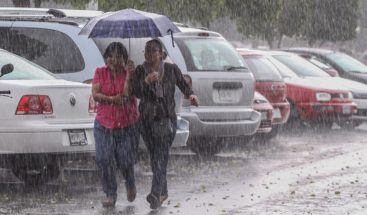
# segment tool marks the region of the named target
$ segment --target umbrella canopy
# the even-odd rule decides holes
[[[180,31],[171,21],[168,17],[158,14],[141,11],[133,9],[126,9],[114,12],[109,12],[96,17],[89,21],[82,29],[79,35],[86,35],[91,38],[132,38],[155,37],[162,37]]]

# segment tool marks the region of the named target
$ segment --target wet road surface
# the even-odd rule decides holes
[[[212,215],[221,214],[229,215],[242,214],[367,214],[367,125],[362,125],[356,130],[343,130],[336,127],[330,131],[319,131],[305,130],[301,132],[283,133],[269,143],[263,144],[254,142],[242,147],[233,147],[214,157],[201,157],[194,154],[185,149],[173,150],[169,166],[169,198],[159,210],[151,211],[145,197],[150,190],[151,175],[149,163],[146,154],[142,153],[142,158],[136,167],[136,176],[138,191],[137,199],[132,203],[127,202],[123,180],[120,180],[118,200],[114,209],[105,209],[101,207],[100,200],[103,194],[93,162],[82,161],[69,164],[62,177],[39,188],[27,188],[6,169],[0,169],[0,214],[158,214],[208,214]]]

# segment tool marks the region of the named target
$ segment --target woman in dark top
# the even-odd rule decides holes
[[[162,46],[159,40],[154,39],[147,42],[145,48],[145,62],[137,67],[132,76],[131,85],[134,95],[140,99],[139,109],[141,121],[141,133],[150,155],[151,166],[153,175],[151,191],[147,198],[151,209],[157,209],[168,196],[166,175],[169,153],[169,149],[174,139],[176,132],[176,125],[177,119],[175,111],[175,102],[174,98],[175,90],[175,86],[178,86],[182,93],[189,98],[193,105],[198,105],[198,98],[193,93],[190,87],[186,82],[180,70],[177,65],[163,62],[163,51]]]

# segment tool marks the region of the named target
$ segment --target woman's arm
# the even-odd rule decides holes
[[[122,95],[119,94],[114,96],[108,96],[102,93],[101,91],[101,87],[100,83],[93,83],[92,86],[92,93],[93,99],[97,102],[104,104],[109,104],[122,105],[123,103]]]
[[[197,106],[199,105],[199,101],[197,96],[196,96],[192,90],[191,86],[185,80],[181,71],[176,64],[173,64],[174,69],[174,74],[176,78],[176,83],[179,88],[184,95],[189,98],[190,101],[192,105]]]

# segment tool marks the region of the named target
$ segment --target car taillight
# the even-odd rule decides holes
[[[94,101],[92,94],[89,98],[89,107],[88,109],[89,113],[95,113],[96,111],[96,104],[95,99]]]
[[[15,114],[20,115],[24,115],[43,114],[52,114],[53,112],[52,103],[48,95],[23,95],[18,104],[17,109]]]

